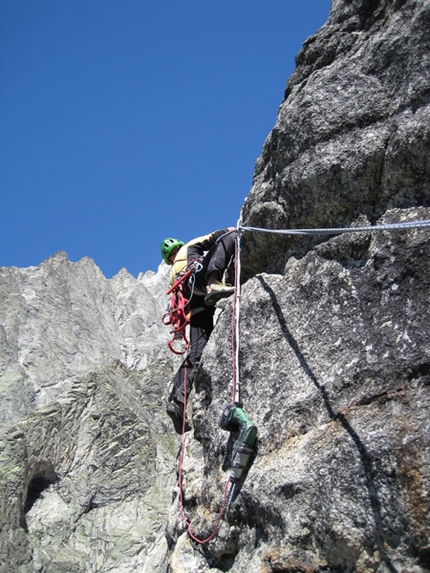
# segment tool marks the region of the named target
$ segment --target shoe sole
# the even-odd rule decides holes
[[[178,410],[176,406],[169,404],[166,408],[166,412],[173,422],[174,428],[177,433],[181,435],[183,430],[183,418],[181,414]],[[187,419],[185,422],[185,427],[184,431],[187,432],[191,430],[191,426]]]
[[[223,298],[227,298],[233,295],[234,293],[234,289],[229,290],[231,291],[223,290],[225,291],[216,291],[212,293],[209,293],[205,296],[204,301],[207,306],[211,306],[215,305],[217,301]]]

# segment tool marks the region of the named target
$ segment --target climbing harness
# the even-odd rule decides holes
[[[167,309],[162,319],[164,325],[170,325],[171,329],[172,339],[168,341],[168,345],[171,351],[176,354],[185,354],[189,347],[189,341],[186,332],[186,328],[190,321],[191,312],[190,308],[189,299],[185,297],[183,288],[185,280],[191,276],[193,270],[189,269],[178,279],[166,293],[170,298],[167,305]],[[183,342],[184,349],[180,350],[174,347],[174,343],[179,342]]]
[[[187,269],[178,275],[173,285],[167,290],[166,294],[170,296],[167,306],[166,312],[161,319],[164,325],[171,326],[172,339],[167,343],[172,352],[178,355],[186,354],[190,345],[187,335],[186,328],[190,322],[191,316],[191,310],[190,301],[194,293],[195,281],[195,274],[202,268],[199,258],[188,265]],[[182,343],[182,349],[175,348],[176,343]],[[185,285],[187,288],[187,296],[185,296],[184,289]]]

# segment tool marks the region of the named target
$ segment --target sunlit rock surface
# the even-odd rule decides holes
[[[241,309],[241,388],[245,410],[259,429],[258,454],[240,493],[228,511],[216,540],[208,544],[212,564],[222,571],[427,571],[429,560],[430,415],[430,340],[429,317],[430,269],[430,230],[410,230],[338,237],[318,246],[301,259],[291,258],[284,274],[259,274],[244,285]],[[190,440],[189,455],[205,461],[205,473],[196,476],[191,462],[184,478],[189,514],[196,535],[204,540],[215,521],[222,499],[222,462],[226,453],[227,433],[215,428],[221,411],[231,399],[231,356],[219,351],[220,339],[231,325],[231,309],[226,307],[207,349],[201,375],[202,384],[194,401],[195,433],[204,448],[200,453]],[[383,221],[430,217],[430,209],[388,212]],[[201,555],[189,548],[198,563]]]
[[[275,126],[268,136],[256,166],[253,186],[245,204],[243,221],[247,225],[271,229],[337,227],[344,227],[363,215],[373,224],[390,208],[429,205],[430,108],[429,104],[430,74],[430,6],[426,0],[382,1],[375,2],[335,0],[327,22],[315,35],[308,38],[296,59],[297,68],[288,81],[283,102],[280,106]],[[252,234],[244,244],[247,254],[245,272],[247,276],[260,271],[283,272],[285,264],[291,254],[306,252],[313,244],[308,240],[286,239],[273,235]]]
[[[90,258],[72,264],[62,252],[30,269],[0,269],[0,538],[0,572],[96,573],[125,572],[199,573],[223,571],[238,573],[424,573],[430,569],[430,405],[430,227],[300,238],[245,231],[242,237],[243,284],[240,313],[240,383],[244,409],[259,429],[256,457],[242,486],[238,487],[221,520],[229,456],[229,434],[218,427],[221,414],[232,399],[232,298],[219,303],[219,319],[204,354],[188,409],[194,429],[186,436],[183,462],[178,457],[180,442],[163,410],[178,359],[167,351],[168,330],[160,322],[166,304],[167,266],[134,279],[124,270],[108,281]],[[430,5],[427,0],[334,0],[327,24],[305,42],[285,91],[276,122],[263,147],[243,213],[243,225],[274,229],[379,225],[430,219]],[[177,484],[177,469],[182,469],[182,489]]]
[[[177,445],[164,411],[167,382],[173,375],[175,363],[167,349],[168,331],[161,321],[165,306],[166,264],[156,273],[149,272],[136,279],[123,270],[111,280],[106,280],[92,260],[84,259],[76,263],[69,262],[65,253],[58,253],[37,267],[26,269],[0,269],[0,305],[2,344],[0,379],[0,410],[2,423],[0,437],[1,539],[2,571],[107,571],[158,570],[166,559],[167,545],[164,532],[174,482]]]

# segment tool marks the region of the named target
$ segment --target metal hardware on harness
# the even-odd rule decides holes
[[[203,268],[203,266],[200,260],[195,260],[191,265],[190,270],[191,270],[195,273],[196,273],[200,272]]]
[[[178,278],[172,286],[168,290],[165,294],[171,295],[167,307],[167,311],[163,316],[162,320],[163,324],[171,326],[173,337],[168,343],[169,348],[173,353],[181,355],[187,352],[190,344],[186,333],[186,328],[190,321],[191,312],[189,299],[184,296],[183,291],[183,285],[185,280],[195,273],[195,269],[192,267]],[[174,347],[174,343],[178,341],[184,343],[184,350],[178,350]]]

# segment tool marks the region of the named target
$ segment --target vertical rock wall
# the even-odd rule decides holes
[[[429,488],[430,276],[430,228],[412,230],[298,238],[245,231],[242,240],[244,285],[241,300],[241,366],[242,396],[247,414],[259,427],[258,453],[239,495],[229,507],[216,538],[200,549],[179,526],[172,527],[174,571],[295,572],[422,572],[430,570]],[[244,225],[269,229],[312,228],[404,222],[430,218],[430,4],[425,0],[384,1],[334,1],[327,23],[305,43],[297,58],[297,68],[289,80],[273,131],[268,136],[255,169],[253,185],[243,210]],[[231,328],[231,300],[227,302],[204,356],[193,404],[194,436],[188,442],[184,489],[185,508],[195,535],[202,538],[210,534],[222,505],[223,485],[227,478],[228,434],[218,428],[219,415],[231,400],[232,362],[228,347]]]
[[[256,165],[253,187],[244,205],[244,224],[266,228],[300,228],[343,227],[364,214],[372,224],[388,209],[424,205],[429,206],[430,140],[429,136],[430,36],[430,15],[428,2],[421,0],[391,1],[358,1],[354,2],[334,1],[327,23],[313,36],[308,38],[296,59],[298,67],[289,80],[276,122],[263,147],[262,154]],[[246,236],[246,276],[262,270],[282,272],[290,254],[302,254],[313,245],[309,240],[287,240],[265,235]]]
[[[245,232],[242,243],[243,288],[240,317],[240,378],[245,411],[259,428],[258,451],[244,483],[238,487],[214,537],[205,544],[195,543],[183,523],[176,477],[179,441],[163,411],[169,382],[178,364],[166,350],[167,331],[160,322],[165,302],[166,266],[135,280],[125,270],[107,281],[89,258],[72,264],[62,252],[32,269],[0,269],[0,573],[188,572],[281,573],[423,573],[430,568],[429,492],[430,488],[429,408],[430,356],[430,232],[428,228],[300,239]],[[327,24],[306,41],[297,58],[297,68],[289,80],[274,128],[265,142],[243,212],[245,225],[276,229],[386,223],[430,219],[430,5],[428,0],[334,0]],[[193,426],[184,443],[182,503],[192,534],[202,539],[212,535],[222,508],[231,442],[218,423],[225,406],[231,402],[232,358],[231,353],[232,299],[219,303],[219,320],[203,356],[189,408]]]
[[[177,445],[164,412],[168,380],[172,377],[176,365],[167,348],[168,330],[160,323],[165,307],[166,266],[135,279],[124,270],[108,281],[90,258],[72,264],[64,253],[59,253],[32,269],[0,269],[0,326],[2,350],[0,368],[0,548],[2,573],[43,571],[74,572],[162,570],[167,560],[167,545],[164,533],[174,482]]]
[[[430,402],[429,229],[335,237],[308,252],[302,259],[290,259],[284,274],[259,274],[244,285],[241,306],[241,380],[244,409],[259,429],[258,452],[243,487],[228,510],[216,540],[207,544],[206,563],[221,571],[249,572],[302,571],[310,572],[403,571],[425,572],[429,568]],[[222,500],[222,487],[230,472],[222,469],[227,450],[228,434],[217,427],[221,411],[231,400],[231,356],[219,349],[231,327],[231,308],[228,302],[206,352],[197,393],[193,403],[195,434],[202,450],[190,438],[186,453],[190,457],[184,479],[185,505],[195,535],[203,539],[214,525]],[[201,553],[186,540],[188,534],[178,531],[178,543],[199,571],[203,564]],[[430,217],[430,208],[392,212],[384,220]],[[203,464],[204,472],[193,469]]]

